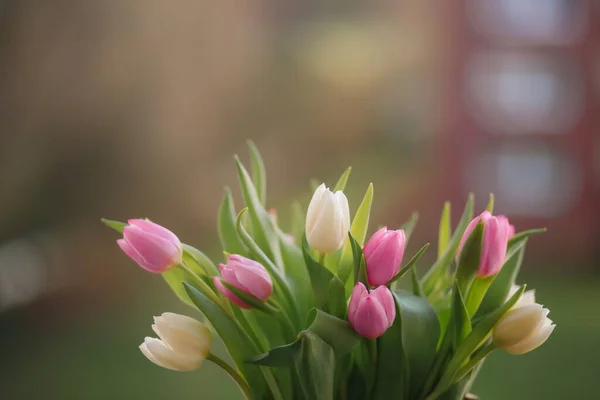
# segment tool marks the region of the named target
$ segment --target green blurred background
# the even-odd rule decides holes
[[[61,0],[0,0],[0,399],[240,399],[229,377],[209,363],[194,373],[173,373],[150,364],[136,348],[151,331],[152,316],[169,310],[194,316],[196,311],[178,303],[161,279],[137,268],[115,245],[116,235],[101,225],[100,218],[148,217],[178,233],[180,238],[219,259],[215,220],[224,185],[232,186],[239,200],[232,154],[237,153],[246,161],[246,139],[252,138],[263,154],[269,178],[269,206],[276,207],[284,226],[292,198],[308,203],[311,177],[331,183],[349,164],[354,167],[347,193],[353,211],[370,181],[376,186],[371,231],[380,223],[396,228],[418,209],[422,216],[408,253],[427,241],[435,243],[437,218],[446,199],[453,201],[455,220],[469,191],[475,191],[480,211],[490,190],[496,194],[496,210],[508,215],[519,231],[546,225],[548,234],[531,239],[520,282],[536,289],[538,301],[548,307],[558,327],[543,347],[521,357],[492,353],[472,391],[485,399],[595,399],[600,391],[596,362],[600,357],[600,246],[600,116],[600,2],[577,0],[406,0],[258,1]],[[226,356],[219,342],[216,351]]]

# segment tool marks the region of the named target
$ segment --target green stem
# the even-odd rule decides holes
[[[441,369],[445,362],[451,347],[451,335],[449,332],[455,328],[450,323],[447,328],[441,345],[437,355],[433,366],[427,379],[420,397],[421,398],[425,397],[432,388],[440,373],[440,369]]]
[[[206,359],[214,363],[228,373],[231,378],[236,382],[243,393],[246,399],[252,400],[252,394],[250,388],[244,378],[237,373],[230,365],[216,355],[209,353]]]

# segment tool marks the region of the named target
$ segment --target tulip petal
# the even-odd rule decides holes
[[[504,350],[511,354],[518,355],[526,353],[531,351],[542,345],[549,337],[555,328],[556,326],[550,319],[546,319],[544,323],[543,327],[534,334],[527,339],[518,343],[515,345],[504,348]]]
[[[181,249],[176,247],[173,243],[163,238],[146,232],[134,226],[126,226],[123,233],[125,241],[136,250],[148,265],[152,266],[156,270],[160,269],[165,270],[177,264],[181,263]]]
[[[206,357],[210,349],[212,342],[212,334],[206,325],[192,318],[177,314],[171,313],[165,313],[162,315],[154,318],[155,323],[151,328],[156,332],[160,339],[176,352],[187,354],[194,354],[200,357]]]
[[[387,230],[388,232],[387,226],[384,226],[374,233],[364,246],[363,251],[365,258],[368,258],[382,242],[383,239],[386,235]]]
[[[154,338],[146,337],[144,342],[148,353],[152,355],[157,364],[169,369],[180,371],[190,371],[199,368],[202,363],[203,358],[196,356],[178,353],[165,345],[165,343],[158,339]],[[140,346],[140,350],[144,351]],[[152,359],[148,358],[154,362]]]
[[[316,222],[317,216],[320,210],[321,199],[323,195],[327,190],[325,184],[321,184],[316,190],[311,200],[307,211],[306,222],[306,226],[305,228],[307,232],[312,231],[313,227]]]
[[[234,271],[237,280],[240,284],[247,292],[261,300],[264,301],[268,299],[272,293],[273,285],[271,278],[262,266],[258,268],[254,266],[243,266],[241,265],[234,269]]]
[[[493,334],[494,341],[498,346],[503,348],[515,345],[536,332],[543,324],[549,311],[538,304],[533,304],[508,311],[495,328]]]
[[[222,283],[220,277],[213,277],[213,282],[216,288],[226,297],[232,302],[241,308],[247,309],[251,309],[251,307],[245,303],[226,287]],[[226,281],[230,284],[231,282]]]
[[[129,225],[135,226],[147,232],[165,239],[168,240],[178,247],[180,247],[181,243],[178,237],[174,233],[160,225],[148,220],[142,219],[130,219],[128,221]]]
[[[337,203],[337,208],[341,213],[341,217],[340,224],[341,222],[340,230],[341,230],[340,234],[343,241],[347,236],[348,232],[350,228],[350,221],[349,206],[347,198],[342,191],[336,191],[335,196]]]
[[[389,326],[389,321],[386,315],[384,308],[376,298],[371,296],[367,296],[361,301],[356,310],[352,325],[356,332],[360,335],[367,338],[374,339],[382,335],[386,331]]]
[[[341,225],[342,216],[337,207],[337,203],[333,194],[329,191],[325,191],[321,199],[320,209],[316,211],[317,215],[311,230],[307,230],[307,240],[312,247],[322,252],[327,253],[337,251],[343,242],[343,238],[341,238],[339,230]]]
[[[368,295],[368,292],[365,286],[362,282],[357,282],[352,292],[351,297],[348,308],[348,320],[352,325],[354,316],[359,305],[361,301],[364,297]]]
[[[371,291],[370,295],[376,299],[382,306],[385,312],[388,322],[388,327],[392,326],[396,315],[396,308],[394,300],[391,291],[387,287],[382,285],[375,289]]]
[[[128,243],[124,239],[120,239],[116,242],[126,255],[127,255],[136,262],[139,266],[148,271],[154,273],[161,273],[164,271],[160,268],[156,268],[146,263],[146,262],[138,252]]]

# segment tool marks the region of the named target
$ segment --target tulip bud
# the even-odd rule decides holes
[[[334,194],[322,184],[317,189],[314,194],[308,208],[305,227],[307,240],[311,247],[323,253],[329,253],[334,252],[341,248],[346,240],[350,225],[349,207],[347,199],[342,191],[338,191]]]
[[[160,316],[154,318],[152,328],[159,338],[146,337],[144,341],[139,347],[142,352],[149,360],[158,365],[165,368],[178,371],[190,371],[199,368],[209,353],[213,338],[212,333],[206,325],[190,317],[173,313],[164,313]]]
[[[513,224],[509,224],[508,233],[508,235],[509,239],[513,237],[515,235],[516,231],[515,226]]]
[[[221,282],[224,281],[249,294],[262,301],[266,301],[272,293],[273,289],[272,279],[264,267],[259,263],[255,261],[236,254],[228,255],[228,264],[220,264],[221,277],[212,277],[216,288],[232,302],[242,308],[250,309],[251,307],[240,299]]]
[[[384,334],[387,329],[392,326],[396,315],[395,303],[392,295],[389,289],[385,286],[381,286],[369,292],[362,282],[358,282],[354,288],[351,297],[348,309],[348,320],[351,325],[358,334],[367,338],[374,339]]]
[[[514,309],[529,305],[535,304],[535,291],[533,288],[532,290],[528,290],[523,293],[517,302],[512,308]],[[511,288],[507,297],[507,300],[513,296],[520,288],[521,286],[513,284]]]
[[[495,328],[492,335],[495,346],[502,349],[511,354],[523,354],[533,350],[545,342],[556,327],[548,317],[549,310],[542,307],[540,304],[535,303],[510,310],[504,315]]]
[[[153,273],[163,273],[172,268],[178,265],[182,262],[182,248],[181,243],[175,234],[163,227],[150,221],[141,219],[132,219],[128,221],[129,225],[124,227],[123,232],[123,239],[116,240],[121,249],[141,267]]]
[[[387,285],[390,280],[397,274],[400,268],[405,248],[406,237],[403,230],[388,230],[387,227],[383,227],[374,234],[367,242],[363,250],[366,262],[366,269],[369,286]]]
[[[509,236],[510,225],[508,219],[504,216],[493,216],[488,211],[484,211],[483,213],[471,221],[467,227],[461,241],[458,252],[457,261],[461,251],[467,239],[479,221],[482,220],[484,224],[483,241],[477,275],[478,278],[485,278],[496,274],[501,268],[504,262],[506,254]]]

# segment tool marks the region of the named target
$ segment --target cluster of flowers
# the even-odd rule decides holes
[[[273,279],[273,271],[258,261],[269,260],[264,255],[251,258],[240,254],[226,254],[226,263],[200,275],[186,264],[186,247],[173,232],[148,220],[132,219],[125,224],[108,221],[109,225],[124,234],[117,242],[121,249],[141,267],[152,273],[163,274],[178,268],[184,272],[178,284],[189,280],[206,289],[203,293],[214,303],[245,324],[246,320],[231,306],[244,310],[255,309],[281,317],[282,305],[272,299],[275,290],[282,290]],[[452,310],[452,323],[447,323],[447,331],[455,329],[461,341],[471,330],[471,323],[488,289],[505,264],[510,240],[516,236],[514,228],[505,216],[493,216],[490,207],[466,225],[452,255],[456,259],[457,269],[450,279],[432,267],[428,300],[441,316],[444,312],[444,302],[464,305],[445,307]],[[479,342],[473,344],[473,351],[464,358],[442,357],[452,351],[460,352],[460,341],[446,333],[433,343],[440,362],[429,366],[431,382],[421,384],[420,398],[434,399],[445,392],[449,386],[468,373],[493,349],[502,349],[511,354],[523,354],[536,348],[546,341],[556,326],[547,317],[549,310],[536,303],[534,292],[515,285],[513,277],[512,287],[500,304],[510,304],[489,327]],[[427,246],[402,268],[409,232],[405,229],[391,230],[382,226],[355,252],[355,282],[347,292],[345,309],[337,314],[344,317],[357,335],[368,341],[382,337],[395,323],[400,308],[391,285],[411,270]],[[250,379],[211,352],[212,334],[208,324],[186,316],[170,313],[155,318],[152,328],[159,338],[147,337],[139,348],[149,360],[162,367],[174,370],[187,371],[197,369],[206,358],[225,369],[239,385],[248,398],[253,398]],[[338,254],[353,240],[348,200],[341,189],[333,192],[322,183],[315,191],[304,219],[304,257],[307,263],[324,267],[332,254]],[[289,315],[282,315],[283,326],[297,336]],[[455,279],[454,290],[439,289],[439,281],[451,282]],[[465,332],[460,330],[461,312],[465,315],[462,324],[469,325]],[[276,224],[276,214],[270,211],[271,223]],[[285,234],[286,240],[292,243],[298,239]],[[468,272],[461,265],[473,265]],[[223,305],[222,299],[227,299],[231,304]],[[258,247],[253,254],[262,254]],[[265,342],[260,337],[255,342]],[[488,345],[481,345],[487,339]]]

